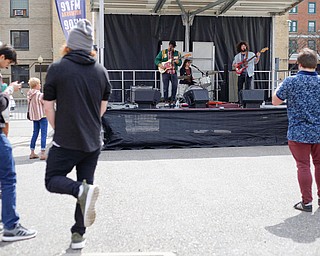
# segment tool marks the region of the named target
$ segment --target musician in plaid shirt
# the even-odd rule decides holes
[[[159,52],[157,56],[156,55],[155,64],[162,70],[164,70],[164,73],[162,75],[164,90],[164,99],[166,103],[169,103],[169,82],[171,81],[172,88],[171,93],[170,103],[173,104],[175,103],[177,90],[178,81],[177,74],[178,67],[182,64],[180,52],[174,49],[176,47],[176,43],[175,41],[171,41],[170,40],[168,49],[163,50]],[[163,63],[169,61],[167,60],[171,60],[171,62],[167,63]]]

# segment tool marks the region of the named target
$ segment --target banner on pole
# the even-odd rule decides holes
[[[87,18],[86,17],[86,0],[55,0],[58,15],[63,32],[66,39],[68,38],[69,31],[76,25],[79,20]]]

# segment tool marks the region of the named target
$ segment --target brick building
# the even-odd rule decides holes
[[[320,16],[320,2],[315,0],[305,0],[295,7],[289,11],[289,18],[288,22],[289,26],[289,48],[288,52],[289,62],[290,69],[296,61],[299,50],[303,48],[308,47],[320,53],[320,24],[319,20]]]

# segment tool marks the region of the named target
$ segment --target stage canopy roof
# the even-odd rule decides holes
[[[234,0],[177,0],[91,0],[91,7],[93,11],[98,11],[101,1],[104,3],[104,14],[147,14],[170,15],[178,15],[188,13],[192,15],[221,16],[250,16],[269,17],[275,15],[281,15],[288,11],[304,0]]]

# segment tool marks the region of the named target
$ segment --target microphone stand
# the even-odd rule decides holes
[[[203,76],[205,76],[205,73],[198,68],[198,67],[193,64],[191,64],[191,66],[197,69],[202,75]]]

